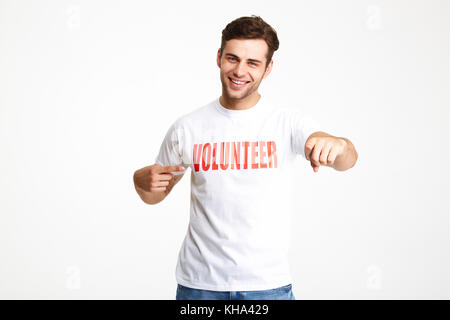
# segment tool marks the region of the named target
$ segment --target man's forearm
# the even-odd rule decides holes
[[[145,177],[137,171],[135,173],[133,178],[134,184],[136,191],[144,203],[149,204],[156,204],[160,202],[165,198],[166,194],[165,192],[153,192],[147,191],[143,188],[148,188],[147,183]]]
[[[346,138],[342,137],[339,139],[343,139],[346,143],[343,153],[336,157],[334,164],[330,166],[339,171],[344,171],[349,169],[353,167],[357,161],[358,155],[351,141]]]
[[[138,194],[142,200],[144,202],[147,204],[156,204],[164,200],[165,196],[164,192],[148,192],[141,189],[135,184],[135,187]]]

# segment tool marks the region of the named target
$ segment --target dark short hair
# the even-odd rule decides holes
[[[227,41],[233,39],[261,39],[265,40],[268,46],[268,51],[266,55],[266,67],[267,67],[272,58],[273,54],[279,47],[279,42],[276,31],[260,17],[255,15],[250,16],[244,16],[236,19],[229,23],[222,31],[221,48],[221,56]]]

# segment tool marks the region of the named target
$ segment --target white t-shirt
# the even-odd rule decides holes
[[[275,106],[262,94],[257,104],[247,110],[230,110],[222,106],[218,98],[205,105],[179,117],[170,127],[163,141],[155,162],[162,166],[177,165],[191,168],[191,190],[190,219],[187,232],[179,253],[176,271],[176,279],[179,284],[193,288],[220,291],[242,291],[271,289],[292,283],[288,257],[291,235],[292,190],[291,185],[296,155],[304,156],[305,143],[310,134],[319,130],[319,125],[309,117],[301,115],[297,109]]]

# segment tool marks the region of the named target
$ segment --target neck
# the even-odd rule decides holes
[[[222,94],[219,100],[222,106],[223,106],[228,109],[237,110],[243,110],[251,108],[257,104],[261,97],[261,95],[257,92],[253,92],[255,93],[251,95],[242,99],[234,99]]]

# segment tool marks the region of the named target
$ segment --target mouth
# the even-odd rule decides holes
[[[234,88],[241,88],[246,86],[250,81],[240,81],[233,79],[230,77],[228,77],[229,82],[231,87]]]

